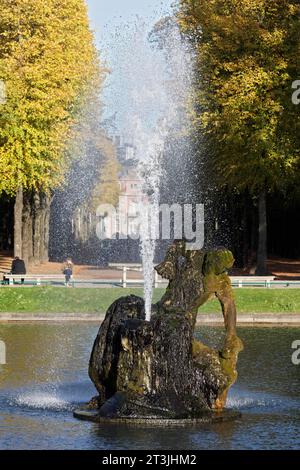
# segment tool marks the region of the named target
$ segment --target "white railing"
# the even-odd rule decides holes
[[[275,280],[275,276],[229,276],[233,287],[241,288],[246,287],[262,287],[267,288],[284,286],[285,287],[295,287],[300,286],[300,281],[279,280]],[[137,285],[145,283],[143,279],[129,279],[127,275],[129,271],[137,271],[142,272],[142,268],[141,265],[129,265],[131,264],[123,265],[116,264],[113,266],[117,269],[122,269],[123,274],[122,277],[122,287],[126,288],[129,285]],[[168,284],[168,280],[163,278],[154,270],[154,287],[156,288]]]
[[[230,278],[232,285],[241,288],[248,285],[255,286],[262,286],[267,288],[271,288],[271,283],[275,281],[275,276],[230,276]]]
[[[117,269],[122,271],[122,275],[118,278],[96,279],[80,279],[72,277],[71,282],[73,286],[87,285],[104,286],[106,285],[121,286],[125,288],[129,286],[140,286],[144,284],[144,280],[142,276],[137,279],[129,278],[128,273],[132,271],[142,272],[142,266],[137,264],[115,264],[109,266],[112,268]],[[262,287],[266,288],[277,287],[300,287],[300,281],[280,280],[275,280],[275,276],[229,276],[233,287],[241,288],[246,287]],[[21,275],[5,274],[4,276],[7,282],[8,281],[10,286],[14,285],[14,282],[23,280],[27,283],[32,281],[35,285],[40,286],[47,283],[56,282],[65,283],[65,276],[61,274],[53,274],[45,275],[33,274]],[[168,286],[168,280],[164,279],[154,270],[154,278],[153,287],[155,288]]]
[[[229,276],[233,287],[236,287],[240,288],[248,286],[253,286],[251,287],[259,286],[269,288],[271,287],[271,285],[277,282],[281,283],[285,283],[288,281],[275,281],[275,276]],[[142,266],[137,264],[125,264],[123,265],[117,263],[109,266],[118,269],[122,269],[123,274],[122,277],[122,286],[126,288],[128,284],[143,284],[143,279],[129,279],[127,275],[128,271],[137,271],[142,272]],[[159,285],[168,283],[168,280],[164,279],[154,270],[154,286],[156,289]]]

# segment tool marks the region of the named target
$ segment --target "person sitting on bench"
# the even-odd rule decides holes
[[[26,275],[26,268],[24,260],[20,259],[17,255],[12,262],[11,269],[11,274],[21,275],[22,274]],[[24,279],[21,279],[21,283],[23,284],[24,283]]]

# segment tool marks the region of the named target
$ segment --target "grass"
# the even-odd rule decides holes
[[[33,313],[101,313],[105,312],[111,303],[119,297],[129,295],[130,293],[142,296],[142,289],[136,288],[76,288],[44,287],[4,287],[0,289],[0,312]],[[300,313],[300,289],[281,289],[243,288],[241,289],[235,289],[237,308],[240,313]],[[200,312],[209,313],[221,312],[219,304],[216,300],[212,300],[201,307]],[[165,289],[154,289],[154,302],[158,301]]]

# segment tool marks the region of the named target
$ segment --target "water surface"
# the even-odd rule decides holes
[[[242,418],[234,422],[201,426],[183,429],[168,429],[141,427],[135,428],[124,425],[101,425],[78,421],[72,417],[72,410],[96,394],[87,374],[87,365],[93,341],[98,329],[97,324],[61,324],[17,323],[11,324],[0,324],[0,339],[5,341],[7,349],[7,364],[0,367],[0,449],[186,449],[300,449],[300,366],[293,365],[291,359],[292,352],[291,345],[295,339],[300,339],[300,328],[278,328],[246,327],[240,328],[239,333],[245,344],[245,351],[240,355],[238,383],[232,388],[229,398],[229,406],[242,411]],[[212,345],[218,346],[222,338],[222,328],[201,327],[196,333]]]

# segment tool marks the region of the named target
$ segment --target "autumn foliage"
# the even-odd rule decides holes
[[[191,116],[196,138],[200,134],[206,145],[206,171],[216,177],[217,186],[229,192],[249,194],[258,204],[258,239],[257,274],[266,274],[267,238],[267,198],[279,192],[285,197],[287,193],[298,190],[300,163],[300,119],[299,108],[292,103],[292,83],[299,78],[300,68],[300,2],[291,0],[180,0],[177,17],[181,30],[190,43],[195,59],[195,72]]]
[[[298,78],[300,67],[300,2],[285,0],[180,0],[179,22],[184,33],[188,35],[195,46],[196,54],[196,83],[194,99],[193,119],[195,126],[200,126],[210,140],[214,166],[218,171],[221,182],[232,187],[247,188],[257,195],[264,186],[269,190],[284,186],[287,179],[292,178],[299,165],[299,153],[300,118],[298,109],[291,101],[293,81]]]
[[[1,0],[0,19],[0,79],[5,83],[7,99],[6,103],[0,106],[0,190],[13,195],[20,186],[25,190],[48,190],[57,187],[63,180],[64,174],[70,163],[70,152],[66,152],[75,126],[88,101],[101,87],[104,71],[100,66],[89,25],[86,5],[83,0]]]

